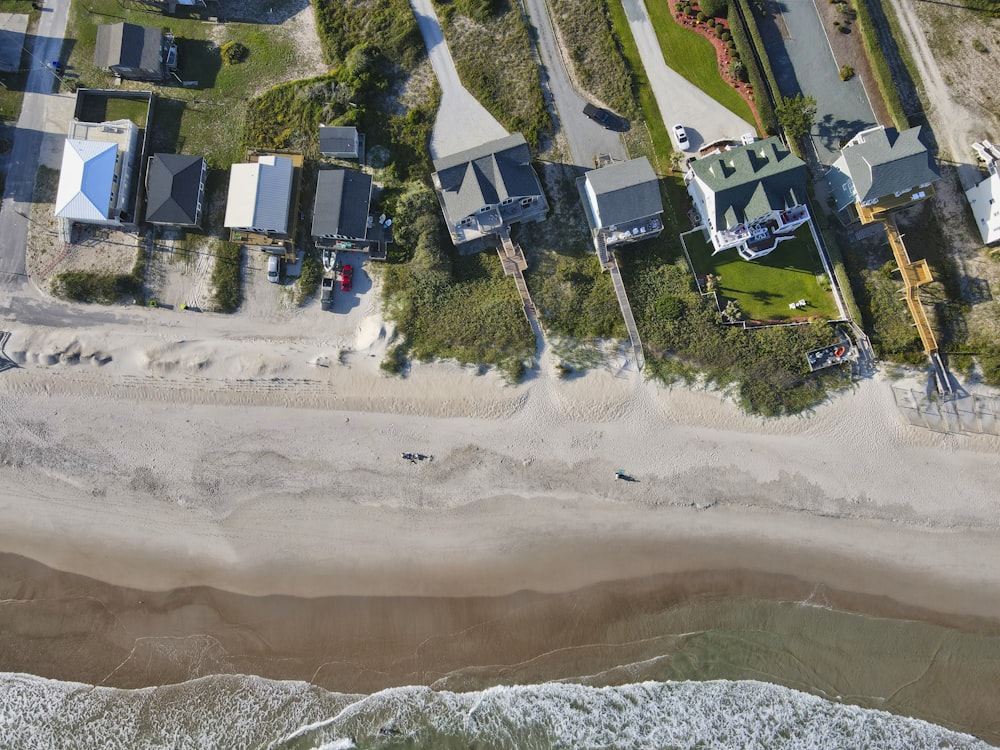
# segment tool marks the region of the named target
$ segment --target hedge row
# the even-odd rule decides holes
[[[747,7],[745,0],[734,0],[729,9],[728,20],[732,37],[739,55],[746,67],[750,83],[753,89],[756,108],[762,125],[768,135],[776,134],[779,128],[776,114],[767,93],[768,83],[774,93],[778,91],[776,83],[751,9]],[[762,70],[754,53],[755,47],[759,52],[766,70]],[[737,4],[742,8],[749,30],[744,25]]]
[[[909,127],[909,121],[893,79],[892,73],[879,41],[877,31],[866,0],[855,0],[854,5],[857,14],[856,25],[861,35],[868,58],[872,66],[877,85],[896,128],[901,132]]]
[[[54,277],[51,283],[51,291],[56,296],[76,302],[94,302],[104,304],[113,304],[128,296],[135,298],[141,297],[145,280],[146,266],[144,248],[140,246],[131,274],[114,274],[75,270],[65,271]]]

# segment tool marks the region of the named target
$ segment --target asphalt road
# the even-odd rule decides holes
[[[834,57],[822,22],[813,2],[794,2],[782,4],[781,17],[787,30],[787,37],[783,38],[774,25],[766,25],[761,29],[766,50],[771,59],[780,92],[783,96],[793,96],[799,93],[814,96],[817,105],[816,123],[810,133],[820,161],[828,165],[839,156],[840,143],[852,137],[858,132],[876,124],[876,119],[859,76],[846,81],[839,80],[839,67]]]
[[[674,123],[682,124],[685,128],[690,142],[689,153],[697,151],[701,146],[723,138],[738,138],[747,133],[756,133],[756,128],[717,102],[666,65],[659,42],[651,23],[643,0],[621,0],[644,67],[665,125],[669,130]],[[671,133],[675,148],[677,144]]]
[[[427,49],[433,70],[441,88],[442,95],[431,140],[430,148],[432,157],[437,158],[459,152],[508,135],[507,131],[496,120],[461,84],[454,62],[430,0],[411,0],[411,4]]]
[[[618,133],[604,128],[583,115],[584,104],[588,101],[577,92],[568,74],[562,54],[557,42],[545,0],[527,0],[526,5],[532,24],[536,29],[539,52],[544,68],[542,72],[543,85],[547,87],[554,101],[558,120],[568,144],[572,161],[577,167],[590,168],[595,167],[595,157],[600,154],[611,154],[614,158],[624,160],[627,155]]]
[[[16,126],[0,215],[0,289],[20,288],[27,282],[26,269],[26,247],[31,199],[43,141],[48,100],[52,98],[58,82],[48,63],[59,58],[65,32],[69,0],[46,0],[37,28],[33,54],[28,56],[31,67],[27,81],[21,113]]]

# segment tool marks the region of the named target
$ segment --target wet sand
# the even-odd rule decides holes
[[[202,587],[153,592],[114,586],[82,576],[56,571],[22,557],[0,554],[0,670],[123,688],[174,683],[211,674],[254,674],[273,679],[304,680],[337,692],[368,693],[392,686],[419,684],[457,691],[565,679],[601,685],[656,679],[762,679],[833,698],[921,718],[998,743],[997,696],[1000,692],[1000,621],[903,605],[889,596],[858,594],[795,578],[743,570],[696,571],[601,583],[562,593],[521,592],[495,597],[253,597]]]

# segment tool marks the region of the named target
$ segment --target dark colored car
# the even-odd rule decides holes
[[[346,265],[342,267],[341,276],[341,287],[342,291],[350,291],[352,287],[353,273],[353,265]]]
[[[583,112],[590,119],[606,128],[612,129],[619,125],[618,119],[614,114],[605,109],[596,106],[588,102],[584,107]]]

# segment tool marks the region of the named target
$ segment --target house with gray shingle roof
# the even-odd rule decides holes
[[[661,217],[663,209],[657,178],[647,158],[642,157],[626,161],[616,162],[588,172],[577,181],[579,187],[592,236],[600,251],[599,242],[603,242],[607,248],[659,236],[663,227]]]
[[[189,155],[167,154],[155,154],[149,158],[146,174],[146,221],[153,224],[178,227],[197,228],[201,222],[207,172],[207,164],[203,157]]]
[[[894,129],[878,126],[860,132],[843,147],[827,176],[838,212],[855,204],[863,220],[878,213],[906,206],[930,197],[934,192],[932,185],[940,176],[921,137],[921,128],[917,126],[900,133]]]
[[[537,176],[532,167],[529,147],[521,134],[515,134],[434,161],[435,172],[432,179],[452,240],[461,254],[474,253],[500,244],[500,231],[514,223],[545,220],[548,205]]]
[[[735,247],[745,260],[757,259],[773,251],[781,241],[791,238],[797,228],[809,220],[806,189],[806,167],[803,161],[791,153],[776,136],[711,154],[692,162],[685,177],[688,192],[717,253]]]
[[[372,176],[359,171],[342,169],[331,169],[319,171],[315,196],[311,234],[316,245],[320,247],[337,247],[343,249],[367,249],[370,243],[366,240],[369,230],[369,210],[373,185]]]
[[[360,152],[361,138],[356,127],[350,126],[333,126],[319,125],[319,152],[326,157],[356,160],[360,158]]]
[[[145,27],[123,22],[107,24],[98,27],[95,46],[94,63],[97,68],[109,70],[115,75],[125,79],[157,82],[166,79],[168,74],[167,63],[173,36],[155,27]]]

